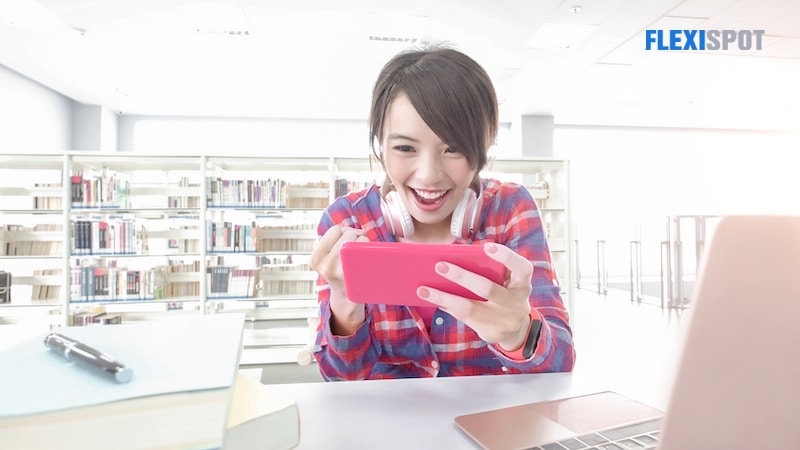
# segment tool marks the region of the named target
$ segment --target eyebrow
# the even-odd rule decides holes
[[[402,134],[396,133],[390,133],[387,137],[387,139],[392,140],[406,140],[419,143],[418,139],[407,136]]]

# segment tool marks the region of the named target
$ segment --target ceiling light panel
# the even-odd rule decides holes
[[[543,24],[526,43],[525,47],[531,49],[558,50],[562,50],[576,47],[599,28],[598,25],[584,24],[560,23],[552,23],[548,22]]]

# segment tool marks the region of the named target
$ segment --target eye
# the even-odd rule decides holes
[[[392,147],[396,150],[402,152],[410,152],[414,151],[414,148],[412,146],[404,145],[399,145],[394,147]]]

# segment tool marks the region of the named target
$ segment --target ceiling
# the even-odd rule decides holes
[[[501,102],[501,120],[512,121],[524,114],[552,115],[557,124],[577,124],[798,130],[800,107],[800,2],[793,0],[508,0],[374,1],[162,0],[3,0],[0,4],[0,63],[83,104],[101,105],[122,114],[196,116],[364,119],[367,114],[371,87],[380,68],[394,53],[422,41],[447,41],[479,60],[494,79]],[[716,51],[645,51],[646,29],[765,30],[761,49]]]

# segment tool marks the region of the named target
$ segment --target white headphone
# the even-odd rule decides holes
[[[471,188],[467,188],[453,212],[450,225],[450,231],[452,236],[458,239],[469,237],[475,232],[480,215],[482,199],[482,184],[479,179],[478,185],[480,190],[478,194]],[[413,219],[400,198],[396,191],[389,191],[381,200],[381,208],[384,220],[389,226],[393,235],[397,237],[409,237],[415,233]]]

